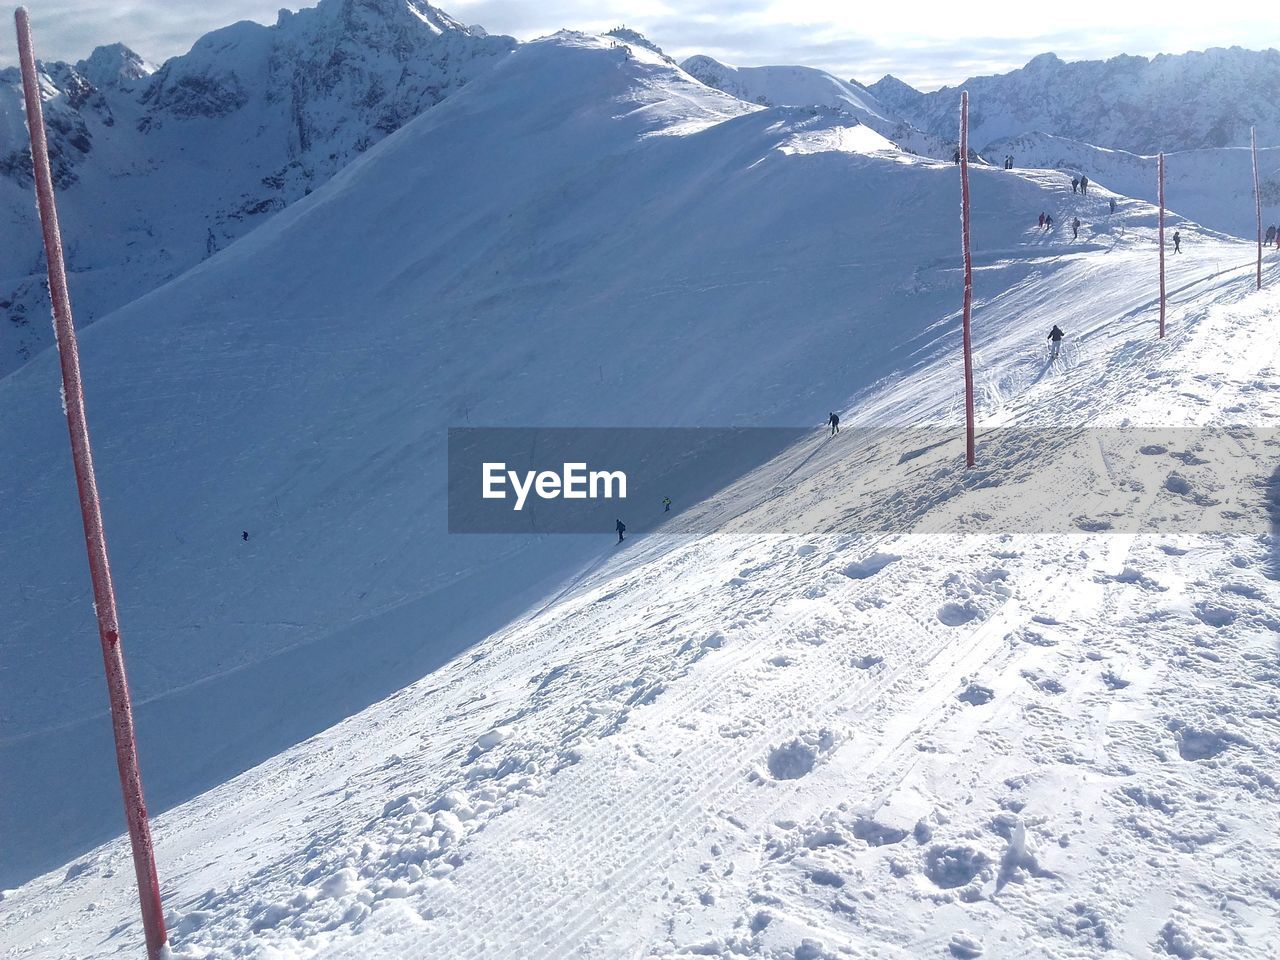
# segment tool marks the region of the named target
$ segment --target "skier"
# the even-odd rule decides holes
[[[1053,219],[1051,215],[1046,215],[1045,221],[1046,229],[1052,229]]]
[[[1275,240],[1277,228],[1273,225],[1272,225],[1267,228],[1265,239],[1265,246],[1271,246]]]
[[[1109,209],[1111,214],[1114,214],[1116,209],[1116,204],[1114,198],[1109,199]]]
[[[1173,252],[1176,253],[1180,252],[1180,231],[1175,230],[1172,237],[1174,246]]]
[[[1051,348],[1050,361],[1056,359],[1059,353],[1060,344],[1065,335],[1063,331],[1055,324],[1052,328],[1047,338],[1051,341]]]
[[[1083,195],[1087,193],[1087,188],[1089,184],[1089,181],[1086,175],[1081,175],[1080,180],[1080,193]]]
[[[953,158],[953,162],[955,165],[959,165],[961,160],[960,153],[958,148],[954,151]]]
[[[839,432],[839,425],[840,417],[834,412],[830,412],[828,421],[827,421],[831,428],[830,435],[833,436]]]
[[[627,528],[620,518],[616,520],[616,525],[615,525],[619,543],[623,542],[625,529]]]
[[[1073,178],[1071,182],[1073,190],[1073,194],[1077,192],[1080,184],[1080,179],[1077,177]]]
[[[1073,240],[1078,238],[1078,232],[1081,225],[1081,222],[1078,217],[1073,218],[1072,224],[1073,234]]]
[[[242,540],[247,542],[249,538],[249,535],[247,531],[242,531]]]
[[[1043,229],[1045,224],[1045,213],[1041,212],[1039,215],[1038,224],[1040,229]]]
[[[668,497],[664,497],[662,502],[664,507],[664,512],[669,512],[672,504],[672,500]]]

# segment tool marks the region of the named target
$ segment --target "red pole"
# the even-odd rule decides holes
[[[59,348],[66,412],[109,695],[117,761],[133,855],[149,960],[168,955],[167,939],[148,820],[137,759],[131,706],[120,639],[117,611],[87,426],[76,336],[71,311],[28,13],[21,7],[15,13],[20,60],[39,214],[42,226],[55,331]]]
[[[967,126],[968,120],[968,91],[961,92],[960,143],[962,237],[964,272],[963,321],[962,327],[966,402],[966,463],[969,468],[975,466],[975,412],[973,370],[971,351],[972,269],[970,242],[970,199],[967,164],[968,142]]]
[[[1159,275],[1160,304],[1159,321],[1159,338],[1165,338],[1166,316],[1165,252],[1164,234],[1165,206],[1164,188],[1165,176],[1164,155],[1162,151],[1158,156],[1158,191],[1159,213],[1158,241],[1159,247]]]
[[[1253,183],[1255,196],[1257,236],[1257,253],[1256,282],[1258,291],[1262,288],[1262,255],[1263,239],[1261,205],[1256,140],[1256,128],[1251,126],[1251,144]]]

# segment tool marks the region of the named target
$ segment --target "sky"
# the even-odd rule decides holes
[[[1280,21],[1274,3],[1250,0],[1215,5],[1211,19],[1199,5],[1133,0],[1107,5],[988,0],[984,3],[882,0],[859,4],[846,0],[448,0],[437,4],[460,20],[526,40],[565,27],[598,31],[623,24],[639,30],[677,59],[700,52],[735,65],[804,64],[869,83],[888,72],[924,90],[1019,67],[1039,53],[1051,51],[1068,60],[1105,58],[1122,53],[1149,55],[1236,44],[1256,49],[1280,46]],[[155,63],[186,51],[201,34],[244,18],[272,24],[282,4],[274,0],[26,0],[32,15],[38,54],[43,59],[80,60],[97,45],[121,41]],[[16,63],[12,26],[0,31],[0,66]],[[290,9],[313,4],[288,3]]]

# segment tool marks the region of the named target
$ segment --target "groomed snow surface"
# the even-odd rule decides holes
[[[1271,957],[1279,937],[1280,557],[1275,524],[1254,534],[963,534],[963,515],[1029,469],[980,445],[978,470],[963,472],[957,443],[920,458],[936,494],[898,506],[903,522],[945,511],[956,524],[932,535],[726,533],[700,538],[458,538],[443,534],[446,425],[819,423],[833,406],[852,424],[958,424],[956,172],[819,111],[752,108],[700,86],[656,56],[576,34],[527,45],[266,224],[188,274],[85,331],[86,378],[140,712],[143,773],[177,805],[155,817],[155,844],[176,957],[187,958],[718,958]],[[1280,425],[1280,268],[1268,263],[1266,292],[1253,292],[1251,248],[1179,220],[1185,253],[1170,258],[1170,337],[1155,340],[1153,210],[1124,196],[1110,218],[1106,182],[1081,199],[1060,172],[974,170],[978,365],[982,424],[1060,427],[1076,452],[1094,441],[1075,427]],[[54,383],[47,353],[0,383],[0,448],[38,451],[0,474],[25,492],[0,518],[43,591],[0,599],[19,646],[4,669],[6,782],[21,773],[34,791],[3,811],[26,863],[40,863],[42,837],[80,851],[120,824]],[[11,958],[138,956],[142,944],[127,845],[118,838],[3,894],[0,943]],[[829,440],[817,425],[810,439],[738,480],[766,517],[786,487],[788,509],[819,509],[864,462],[855,430]],[[1177,511],[1182,498],[1205,498],[1194,449],[1139,449],[1181,480],[1145,492],[1143,511]],[[1095,486],[1061,492],[1083,503],[1128,479],[1102,451]],[[1071,335],[1062,357],[1048,361],[1043,337],[1055,321]],[[1273,463],[1256,462],[1257,496],[1274,495]],[[1034,228],[1039,209],[1055,212],[1054,232]],[[1074,243],[1065,223],[1078,213],[1087,224]]]

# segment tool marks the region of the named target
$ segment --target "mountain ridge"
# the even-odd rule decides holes
[[[323,0],[315,7],[280,13],[274,26],[242,21],[204,35],[188,52],[154,68],[122,43],[100,47],[78,63],[40,62],[46,120],[66,239],[73,303],[81,327],[190,268],[324,182],[355,157],[417,115],[445,99],[514,48],[515,40],[466,26],[422,0]],[[6,262],[0,285],[0,376],[52,344],[52,331],[39,318],[48,310],[40,236],[30,197],[30,167],[17,69],[0,71],[0,239],[23,254]]]
[[[1153,154],[1161,150],[1248,146],[1249,127],[1256,124],[1261,143],[1280,144],[1280,105],[1273,93],[1280,89],[1280,50],[1253,50],[1235,46],[1148,57],[1123,54],[1104,60],[1065,61],[1050,51],[1039,55],[1020,68],[1001,74],[980,76],[930,92],[920,92],[889,74],[866,88],[882,102],[925,131],[954,138],[960,89],[970,91],[970,138],[983,149],[994,141],[1035,131],[1140,154]]]

